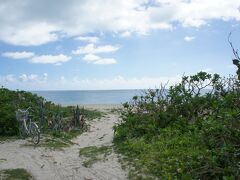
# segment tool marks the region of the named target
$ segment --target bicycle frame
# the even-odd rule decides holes
[[[27,132],[28,136],[30,133],[30,125],[32,121],[31,118],[27,118],[27,119],[24,119],[23,122],[24,127],[26,132]],[[28,119],[29,120],[28,125],[27,123]]]
[[[29,136],[30,132],[29,128],[30,129],[29,127],[31,123],[31,118],[27,117],[29,116],[29,111],[31,108],[30,107],[25,110],[18,109],[19,112],[23,113],[23,117],[22,121],[24,122],[22,122],[24,126],[25,130]],[[27,123],[28,119],[30,122],[29,121],[27,126]]]

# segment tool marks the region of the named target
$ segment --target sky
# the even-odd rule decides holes
[[[94,90],[117,89],[134,89],[157,88],[162,84],[172,85],[180,81],[182,75],[193,75],[200,71],[211,73],[217,73],[223,76],[236,73],[236,69],[232,64],[233,53],[227,40],[230,32],[232,32],[231,40],[236,48],[240,48],[240,0],[129,0],[125,1],[113,0],[43,0],[39,1],[29,0],[0,0],[0,85],[10,89],[33,90]]]

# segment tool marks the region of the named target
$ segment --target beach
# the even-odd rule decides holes
[[[53,150],[42,147],[36,147],[29,145],[32,143],[27,140],[18,140],[6,141],[0,144],[0,169],[4,169],[23,168],[32,174],[35,179],[47,180],[52,179],[56,180],[67,179],[81,179],[85,180],[89,179],[98,179],[102,180],[109,179],[127,179],[127,172],[123,170],[119,162],[118,155],[113,152],[104,159],[96,162],[90,167],[85,167],[82,165],[85,159],[79,155],[80,148],[95,146],[99,147],[104,146],[111,146],[113,138],[113,128],[114,124],[118,123],[120,119],[118,113],[111,110],[113,109],[120,108],[120,105],[82,105],[87,109],[95,109],[105,113],[105,115],[99,119],[95,119],[89,122],[90,129],[72,140],[74,144],[61,150]]]

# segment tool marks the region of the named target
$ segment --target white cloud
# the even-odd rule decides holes
[[[48,75],[49,74],[45,73],[43,75],[43,80],[46,81],[48,80]]]
[[[24,51],[22,52],[8,52],[2,53],[2,56],[14,59],[27,59],[30,61],[28,62],[39,64],[51,64],[60,65],[64,62],[66,62],[70,60],[71,58],[70,56],[62,55],[64,54],[54,55],[34,55],[36,54],[32,52],[28,52]],[[46,73],[44,75],[47,79],[47,73]]]
[[[96,60],[100,59],[100,57],[96,55],[92,54],[88,54],[84,56],[83,59],[84,61],[91,62],[98,61]]]
[[[80,36],[74,39],[78,40],[83,41],[91,43],[97,43],[99,40],[99,38],[95,36]]]
[[[95,78],[93,79],[83,79],[78,77],[74,77],[71,79],[64,79],[64,82],[62,82],[60,87],[58,82],[51,84],[54,85],[50,88],[57,89],[65,87],[72,89],[92,90],[111,89],[141,89],[156,88],[160,87],[161,84],[165,84],[168,83],[167,86],[173,85],[181,80],[181,76],[171,76],[150,77],[138,77],[126,78],[123,76],[119,75],[117,76],[112,78],[100,79]]]
[[[29,81],[28,80],[28,76],[25,74],[23,74],[19,76],[20,80],[23,82]]]
[[[128,32],[140,34],[148,34],[151,30],[172,29],[175,24],[180,24],[185,27],[200,27],[207,24],[213,20],[222,20],[226,21],[233,20],[240,21],[240,11],[239,13],[240,0],[190,0],[156,0],[151,3],[147,0],[129,0],[125,1],[113,0],[104,0],[100,1],[92,0],[84,1],[74,0],[68,1],[46,0],[37,1],[32,0],[22,1],[9,0],[0,2],[0,21],[1,27],[0,36],[0,40],[15,45],[39,45],[58,40],[61,36],[74,37],[79,36],[81,37],[85,34],[99,33],[102,32],[121,34],[124,36],[123,32]],[[96,41],[92,39],[87,41],[90,42]]]
[[[76,55],[83,54],[92,54],[105,53],[116,52],[121,47],[109,45],[97,46],[91,43],[92,44],[89,44],[85,46],[79,47],[77,50],[73,50],[72,53]]]
[[[1,78],[0,77],[2,84],[3,82],[8,83],[13,83],[17,81],[16,77],[14,76],[16,75],[10,74],[4,76],[0,76]]]
[[[116,64],[117,62],[117,60],[113,58],[100,58],[100,59],[94,62],[93,64],[106,65],[112,64]]]
[[[103,58],[99,56],[92,54],[88,54],[84,56],[83,59],[85,61],[89,63],[103,65],[115,64],[118,62],[113,58]]]
[[[116,76],[111,78],[102,78],[104,79],[96,78],[89,79],[83,78],[76,76],[71,78],[67,78],[63,76],[59,77],[60,78],[56,80],[50,79],[44,80],[44,74],[40,75],[34,74],[23,74],[18,77],[14,75],[10,74],[11,75],[1,76],[0,74],[0,84],[8,88],[14,89],[33,90],[70,90],[68,89],[77,90],[91,90],[114,89],[142,89],[155,88],[159,88],[161,84],[166,84],[168,82],[167,87],[181,81],[181,76],[170,76],[148,77],[135,77],[127,78],[121,75]]]
[[[184,39],[187,43],[188,42],[192,41],[197,37],[193,36],[185,36]]]
[[[37,23],[27,25],[25,26],[21,26],[21,25],[17,27],[12,26],[8,27],[2,27],[1,31],[0,32],[0,39],[5,42],[11,44],[16,45],[29,46],[33,46],[45,44],[49,42],[55,41],[59,38],[56,32],[57,28],[49,24],[43,23],[39,23],[35,22]]]
[[[32,52],[28,52],[25,51],[21,52],[8,52],[2,53],[2,56],[14,59],[24,59],[33,57],[35,54]]]
[[[201,19],[197,19],[187,18],[183,20],[183,26],[185,27],[189,27],[189,26],[198,28],[206,24],[206,21]]]
[[[24,73],[18,76],[13,74],[1,75],[0,76],[0,85],[2,85],[8,88],[13,89],[20,89],[25,90],[23,89],[30,90],[36,90],[40,87],[45,86],[51,86],[51,84],[48,84],[48,77],[47,73],[41,74],[43,75],[33,74],[28,74]]]
[[[19,80],[23,82],[34,82],[39,80],[39,79],[38,75],[34,74],[26,75],[28,74],[23,74],[19,76]]]
[[[58,54],[60,55],[44,55],[36,56],[32,58],[29,60],[31,63],[42,64],[50,64],[61,65],[61,64],[70,60],[72,59],[70,58],[72,57],[68,56],[62,54]]]
[[[119,35],[122,37],[127,37],[131,36],[131,32],[130,31],[126,31],[122,33]]]

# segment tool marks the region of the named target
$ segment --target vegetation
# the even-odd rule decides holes
[[[87,127],[88,129],[88,126],[85,126],[85,129],[77,129],[66,132],[62,131],[63,132],[54,132],[56,131],[50,132],[43,134],[43,136],[40,142],[37,146],[37,147],[43,147],[54,150],[61,150],[66,147],[68,147],[74,144],[72,141],[72,139],[76,137],[86,130]],[[23,146],[32,146],[36,147],[36,145],[35,145],[31,143],[25,143],[27,144],[23,144]]]
[[[12,91],[2,87],[0,90],[0,142],[10,138],[13,139],[19,134],[19,122],[16,120],[15,113],[17,109],[26,109],[30,107],[34,110],[30,112],[31,118],[36,121],[41,129],[41,133],[45,133],[45,137],[42,141],[41,146],[49,147],[57,149],[70,145],[72,143],[70,140],[80,134],[88,128],[87,124],[85,123],[85,119],[90,120],[104,116],[102,113],[96,110],[89,110],[73,106],[63,107],[59,105],[55,105],[54,103],[47,101],[43,98],[29,92],[21,91]],[[79,117],[81,114],[81,120]]]
[[[123,104],[124,108],[122,115],[122,122],[114,127],[115,133],[114,142],[116,146],[116,150],[124,155],[124,159],[128,161],[131,167],[129,177],[134,179],[147,177],[149,179],[153,178],[172,179],[236,179],[240,178],[240,138],[240,82],[236,77],[222,78],[216,74],[213,75],[201,72],[192,76],[183,76],[181,83],[170,87],[167,91],[164,86],[160,89],[145,91],[142,96],[137,96],[133,97],[132,101]]]
[[[110,111],[110,113],[115,114],[121,114],[121,108],[120,107],[118,108],[112,108],[108,111]]]
[[[93,146],[88,146],[90,147],[85,147],[80,149],[79,155],[82,157],[84,157],[87,159],[83,162],[83,166],[87,167],[91,167],[94,163],[100,160],[104,160],[106,157],[112,153],[112,146],[103,146],[99,147]]]
[[[6,141],[12,141],[16,140],[20,138],[19,136],[0,136],[0,144]]]
[[[92,110],[84,109],[85,116],[86,116],[89,121],[93,120],[94,119],[99,119],[103,117],[104,117],[105,113],[103,112],[101,112],[97,110]]]
[[[37,96],[27,92],[21,91],[11,91],[7,89],[2,87],[1,89],[0,87],[0,135],[3,136],[8,136],[17,135],[18,133],[18,123],[16,120],[15,115],[15,111],[19,108],[26,108],[30,106],[31,105],[35,109],[38,103],[38,102],[42,100],[43,98]]]
[[[19,168],[17,169],[10,169],[0,170],[0,179],[3,180],[31,180],[33,179],[32,175],[28,173],[25,169]]]

